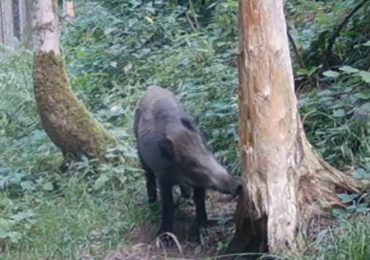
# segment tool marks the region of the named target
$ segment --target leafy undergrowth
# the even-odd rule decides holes
[[[96,166],[94,162],[86,160],[75,165],[71,171],[62,175],[58,169],[62,162],[61,154],[50,141],[41,127],[34,102],[31,74],[31,54],[27,51],[14,52],[7,50],[1,50],[0,89],[2,93],[0,100],[1,125],[0,136],[1,147],[0,160],[0,259],[79,259],[87,252],[101,258],[112,250],[127,243],[124,234],[128,233],[140,221],[147,218],[148,212],[144,209],[141,172],[135,163],[118,167],[107,165]],[[133,148],[132,137],[126,133],[130,131],[128,126],[124,129],[111,129],[125,144],[118,147],[127,160],[133,162],[136,158],[136,152]]]
[[[337,221],[336,225],[326,228],[318,234],[316,239],[313,243],[309,245],[307,254],[308,256],[302,258],[305,259],[325,259],[332,260],[336,259],[361,260],[369,259],[370,253],[370,247],[369,243],[370,235],[370,214],[362,215],[354,216],[349,219],[341,219]]]
[[[79,5],[78,16],[65,30],[64,45],[74,90],[103,125],[121,141],[118,148],[127,160],[120,166],[104,165],[95,166],[95,162],[86,160],[77,164],[66,174],[61,174],[58,169],[62,161],[61,155],[42,130],[37,113],[33,95],[31,73],[31,53],[24,50],[12,51],[1,49],[0,54],[0,200],[0,259],[104,259],[142,259],[146,257],[162,259],[167,255],[157,247],[154,234],[159,222],[158,208],[152,212],[147,205],[144,178],[137,162],[132,130],[133,112],[137,100],[148,84],[164,85],[175,91],[205,131],[218,157],[225,161],[232,172],[240,174],[237,140],[237,85],[236,54],[236,1],[222,1],[210,7],[214,15],[203,21],[203,28],[189,27],[189,13],[186,8],[164,1],[106,1],[104,6],[89,2]],[[307,241],[307,249],[301,259],[369,259],[369,217],[370,164],[369,105],[368,74],[349,66],[325,73],[327,85],[324,89],[315,89],[300,96],[299,105],[306,132],[310,141],[324,158],[338,168],[353,171],[362,184],[364,193],[360,195],[337,194],[349,207],[333,210],[333,215],[340,217],[335,223],[316,226],[317,241]],[[194,214],[192,206],[181,202],[176,213],[177,234],[183,253],[171,252],[172,256],[192,258],[214,257],[222,253],[231,237],[234,227],[230,218],[235,206],[235,201],[222,201],[222,196],[210,193],[207,205],[211,216],[216,218],[210,229],[210,236],[203,248],[193,242],[188,234]]]

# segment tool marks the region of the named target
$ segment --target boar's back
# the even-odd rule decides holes
[[[140,155],[154,172],[163,172],[171,163],[168,159],[162,156],[160,150],[159,145],[166,137],[166,132],[169,127],[178,127],[181,123],[181,118],[188,117],[182,106],[175,96],[172,92],[163,88],[156,86],[149,86],[144,95],[138,102],[135,113],[134,126],[135,135],[137,140],[138,149]]]

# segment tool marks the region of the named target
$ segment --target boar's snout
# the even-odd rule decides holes
[[[234,196],[236,196],[240,194],[242,190],[242,186],[241,181],[237,178],[227,173],[229,176],[228,182],[227,180],[225,187],[227,187],[226,188],[225,192],[230,194]]]
[[[218,191],[222,193],[234,195],[234,196],[239,195],[242,190],[242,187],[240,179],[233,175],[228,173],[228,171],[212,156],[207,160],[208,170],[209,183],[210,188],[211,188]]]
[[[242,190],[242,185],[240,179],[230,174],[223,168],[221,169],[224,169],[216,174],[215,173],[214,184],[214,189],[219,191],[223,193],[230,194],[235,196],[240,194]]]

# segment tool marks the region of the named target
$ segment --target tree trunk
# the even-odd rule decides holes
[[[61,149],[65,159],[79,159],[81,155],[91,156],[100,159],[105,159],[105,154],[107,149],[110,145],[114,145],[115,141],[99,123],[95,121],[90,113],[71,91],[69,79],[66,70],[64,59],[59,46],[59,36],[56,1],[52,0],[34,0],[33,8],[34,50],[34,64],[33,74],[35,94],[38,109],[43,127],[52,141]]]
[[[3,4],[0,0],[0,43],[3,44],[4,42],[4,25],[3,18],[4,20],[3,13]]]
[[[336,195],[336,190],[356,191],[356,182],[350,177],[327,164],[314,152],[305,135],[297,108],[297,102],[294,90],[294,84],[283,7],[283,0],[239,0],[239,53],[238,57],[239,79],[240,139],[243,170],[242,175],[244,186],[244,192],[239,198],[236,214],[236,231],[227,252],[267,252],[282,253],[293,252],[300,244],[298,239],[313,217],[327,212],[332,207],[341,204]]]
[[[69,1],[65,2],[65,3],[63,7],[64,12],[64,16],[69,19],[71,19],[75,17],[76,15],[75,5],[74,1]]]
[[[14,35],[13,10],[12,12],[12,0],[4,0],[0,1],[0,9],[1,29],[0,27],[1,33],[1,39],[5,46],[14,47],[16,42]]]
[[[23,45],[30,49],[31,49],[32,40],[31,19],[31,1],[25,0],[19,0],[20,2],[20,20],[21,28],[20,26],[21,32],[21,41]]]

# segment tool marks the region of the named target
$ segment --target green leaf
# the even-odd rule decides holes
[[[337,194],[337,195],[341,200],[344,203],[348,203],[352,201],[358,197],[360,195],[356,194],[352,194],[340,193],[342,194]]]
[[[29,209],[27,210],[26,210],[19,212],[18,213],[11,216],[10,218],[18,222],[22,220],[29,219],[33,217],[34,217],[35,214],[34,214],[33,210]]]
[[[365,179],[370,178],[370,172],[366,172],[363,168],[360,168],[358,169],[354,172],[353,177],[357,179]]]
[[[368,41],[364,43],[363,46],[365,46],[370,47],[370,41]]]
[[[101,175],[97,180],[96,180],[94,185],[94,189],[97,190],[103,187],[105,183],[109,180],[109,176],[106,174]]]
[[[42,185],[43,190],[48,191],[52,191],[54,188],[52,183],[51,182],[47,182]]]
[[[344,117],[345,115],[345,111],[342,109],[336,109],[338,110],[334,110],[333,116],[336,117]]]
[[[20,187],[21,186],[23,190],[28,191],[32,191],[36,189],[34,188],[36,188],[34,183],[31,181],[23,181],[20,183]]]
[[[368,206],[368,204],[366,203],[359,203],[361,204],[357,204],[355,210],[358,213],[364,214],[368,212],[369,211]]]
[[[151,24],[154,24],[154,20],[150,17],[148,16],[143,17]]]
[[[330,78],[337,78],[340,74],[338,72],[330,70],[323,72],[323,75]]]
[[[341,217],[345,217],[349,216],[349,213],[344,209],[338,208],[334,208],[333,210],[332,208],[332,213],[334,216]]]
[[[360,71],[359,74],[364,82],[369,83],[370,83],[370,72],[364,71]]]
[[[22,238],[22,234],[19,232],[14,231],[10,231],[0,230],[0,239],[6,239],[6,238],[10,240],[11,242],[15,243],[20,242],[18,241]]]
[[[341,71],[348,73],[355,73],[359,72],[359,70],[350,66],[343,66],[339,68]]]
[[[360,99],[365,100],[366,100],[370,99],[370,92],[368,89],[367,91],[365,90],[363,91],[362,91],[358,93],[357,93],[354,95]]]

